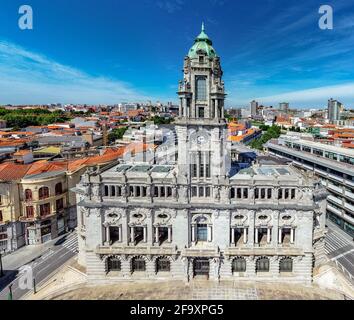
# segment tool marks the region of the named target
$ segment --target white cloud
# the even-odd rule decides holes
[[[347,104],[348,106],[352,106],[354,102],[354,82],[348,83],[339,85],[329,86],[296,91],[284,93],[276,95],[256,98],[262,103],[276,105],[281,102],[284,101],[290,102],[294,107],[299,106],[325,106],[329,98],[337,99],[343,103]]]
[[[34,104],[38,103],[43,104],[60,102],[64,103],[111,104],[123,101],[141,101],[153,98],[139,92],[129,84],[118,80],[97,76],[93,76],[71,67],[60,64],[42,55],[28,51],[21,47],[8,42],[0,41],[0,104]]]

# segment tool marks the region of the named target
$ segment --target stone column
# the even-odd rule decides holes
[[[168,242],[171,243],[172,241],[172,227],[168,227]]]
[[[158,245],[159,241],[159,227],[155,227],[155,243],[157,243]]]
[[[291,244],[294,244],[295,240],[295,235],[294,230],[295,232],[294,228],[291,228],[291,236],[290,234],[291,241],[290,239]]]
[[[193,243],[195,243],[195,239],[196,241],[195,236],[195,225],[192,225],[192,232],[191,239]]]
[[[256,226],[255,231],[255,244],[258,244],[258,229]]]
[[[184,98],[180,99],[182,100],[182,107],[183,113],[183,117],[186,117],[187,115],[186,103],[186,99]]]
[[[131,243],[135,243],[135,231],[134,227],[130,227],[130,238],[131,242],[130,240]]]
[[[118,237],[119,235],[118,241],[121,242],[122,242],[122,225],[119,225],[119,233]]]
[[[271,240],[271,228],[268,228],[267,231],[267,244],[270,244]]]
[[[231,228],[231,244],[233,244],[234,246],[235,242],[235,229],[233,228]]]
[[[207,167],[207,153],[205,152],[203,152],[203,160],[204,164],[203,169],[204,179],[206,179],[207,175],[207,169],[206,171]]]
[[[278,243],[281,244],[282,244],[282,229],[280,226],[278,234]]]
[[[218,119],[219,117],[218,113],[220,113],[218,111],[219,107],[219,103],[218,99],[213,100],[215,101],[215,119]]]
[[[201,153],[199,152],[197,152],[197,160],[196,158],[197,162],[197,177],[199,181],[200,175],[200,167]],[[198,190],[198,195],[199,193],[199,188]]]
[[[243,239],[244,237],[243,241],[245,245],[247,242],[247,228],[244,228],[243,233],[244,231],[243,235]]]
[[[106,228],[106,244],[109,245],[110,245],[110,229],[109,228],[111,227],[107,226],[106,226],[105,230]]]
[[[183,113],[183,109],[182,104],[182,102],[183,104],[182,99],[180,99],[179,110],[179,117],[182,117]]]
[[[208,227],[208,242],[212,242],[212,227],[210,224]]]
[[[143,229],[143,242],[146,243],[147,241],[147,226],[144,226]]]
[[[248,235],[248,245],[254,246],[254,235],[255,229],[254,222],[255,224],[254,217],[254,212],[250,212],[252,213],[249,213],[249,218]]]

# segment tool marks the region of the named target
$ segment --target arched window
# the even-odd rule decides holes
[[[159,272],[169,272],[170,270],[170,261],[169,259],[165,257],[161,257],[156,260],[156,271]]]
[[[235,258],[232,262],[232,272],[245,272],[246,270],[246,260],[243,258]]]
[[[49,188],[47,187],[43,187],[39,189],[39,198],[40,200],[45,199],[49,197]]]
[[[256,265],[256,272],[269,272],[269,259],[265,257],[258,259]]]
[[[290,258],[283,258],[280,262],[279,266],[280,268],[280,272],[292,272],[293,270],[293,260]]]
[[[107,259],[107,268],[108,272],[115,271],[121,271],[121,263],[120,259],[113,257],[111,257]]]
[[[55,195],[61,195],[63,193],[63,189],[61,181],[59,184],[58,182],[55,186]]]
[[[28,201],[32,201],[33,199],[32,195],[32,191],[30,189],[26,189],[25,192],[25,200]]]
[[[145,260],[141,257],[136,257],[132,259],[132,272],[142,272],[146,271],[146,264]]]

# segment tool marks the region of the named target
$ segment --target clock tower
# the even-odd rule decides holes
[[[176,128],[178,139],[178,160],[179,176],[180,180],[186,180],[190,183],[203,183],[201,182],[216,184],[227,178],[230,165],[229,149],[227,139],[227,128],[226,121],[224,117],[224,105],[225,95],[224,83],[222,79],[223,73],[220,62],[220,59],[212,45],[212,42],[205,32],[203,23],[201,32],[184,60],[183,79],[179,84],[179,89],[178,94],[180,99],[179,116],[176,124]]]

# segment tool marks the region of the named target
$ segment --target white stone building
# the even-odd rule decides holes
[[[231,163],[224,111],[225,92],[220,60],[203,28],[184,61],[184,77],[179,86],[180,106],[176,129],[179,144],[176,165],[159,165],[125,162],[86,173],[76,189],[78,200],[79,262],[86,266],[89,280],[107,282],[136,279],[178,279],[189,281],[196,277],[206,277],[211,280],[237,279],[241,280],[310,283],[314,266],[324,259],[324,245],[326,193],[318,181],[314,181],[293,167],[266,160],[245,169]]]

